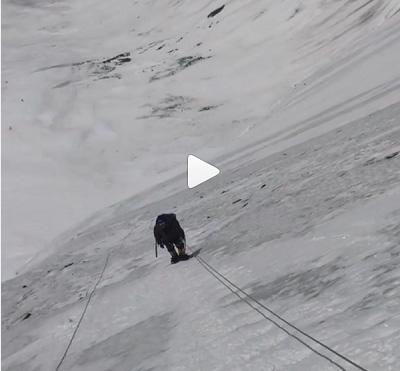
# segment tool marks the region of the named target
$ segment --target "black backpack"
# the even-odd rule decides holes
[[[170,213],[172,214],[162,214],[157,217],[156,221],[156,225],[163,226],[167,228],[168,230],[168,227],[177,223],[179,224],[176,217],[176,214]]]
[[[154,229],[156,240],[165,240],[162,242],[173,242],[183,238],[185,240],[185,234],[178,221],[175,214],[171,213],[172,214],[162,214],[157,217],[156,222]]]

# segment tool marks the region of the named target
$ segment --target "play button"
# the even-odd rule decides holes
[[[188,187],[193,188],[206,181],[214,177],[220,173],[219,169],[212,165],[192,155],[188,155],[188,169],[187,173]]]

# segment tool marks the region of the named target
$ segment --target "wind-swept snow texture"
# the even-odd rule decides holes
[[[6,0],[3,5],[3,139],[4,263],[10,264],[6,277],[23,272],[2,284],[2,361],[4,370],[56,370],[79,322],[81,324],[59,370],[330,370],[339,369],[281,331],[233,295],[194,259],[171,266],[165,250],[155,259],[151,224],[160,212],[175,212],[186,231],[191,250],[201,249],[200,256],[237,285],[298,327],[369,370],[396,370],[400,368],[400,51],[400,4],[396,1],[201,1],[79,1],[61,2]],[[221,175],[189,191],[183,173],[188,153],[194,153],[221,168]],[[92,215],[77,226],[71,225],[96,209],[133,195]],[[42,248],[39,255],[26,267],[21,264]],[[335,358],[347,371],[355,368]],[[78,322],[90,298],[84,318]]]
[[[399,95],[399,4],[397,0],[307,1],[230,1],[223,3],[211,1],[120,1],[116,4],[103,0],[92,0],[60,2],[20,0],[4,0],[3,5],[3,112],[4,230],[4,279],[24,270],[25,263],[39,251],[44,255],[53,250],[53,238],[95,211],[154,186],[185,171],[187,153],[192,153],[209,160],[253,146],[256,139],[264,146],[264,138],[274,134],[280,139],[290,136],[300,141],[397,102]]]

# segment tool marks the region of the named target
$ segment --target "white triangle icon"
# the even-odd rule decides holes
[[[188,162],[187,179],[189,188],[193,188],[206,181],[214,177],[220,173],[220,170],[214,166],[192,155],[188,155]]]

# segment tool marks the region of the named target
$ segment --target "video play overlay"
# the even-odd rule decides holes
[[[187,184],[190,189],[195,187],[209,180],[219,174],[220,170],[216,167],[197,157],[193,155],[188,155],[187,162]]]

